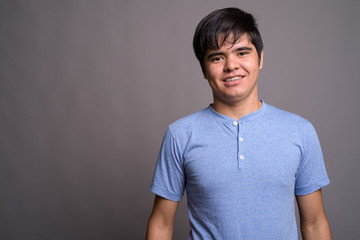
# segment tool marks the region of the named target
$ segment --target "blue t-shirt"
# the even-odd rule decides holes
[[[170,125],[165,134],[156,166],[151,191],[156,194],[172,201],[180,201],[186,189],[190,227],[189,239],[227,239],[231,240],[244,239],[248,240],[265,239],[297,239],[297,231],[295,215],[294,195],[307,195],[325,186],[329,183],[318,138],[313,126],[305,119],[296,115],[276,108],[263,102],[262,107],[258,110],[243,117],[238,121],[218,113],[210,106],[198,112],[177,121]]]

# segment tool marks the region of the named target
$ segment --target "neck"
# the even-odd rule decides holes
[[[262,102],[258,100],[258,98],[254,99],[252,99],[240,102],[230,103],[226,103],[218,99],[214,99],[214,103],[212,105],[213,109],[217,112],[221,114],[232,118],[238,121],[244,116],[256,111],[261,108],[262,104]]]

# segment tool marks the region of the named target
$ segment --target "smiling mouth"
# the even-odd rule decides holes
[[[242,76],[238,76],[234,77],[228,78],[223,81],[228,82],[230,82],[235,81],[239,79],[242,79],[244,77]]]

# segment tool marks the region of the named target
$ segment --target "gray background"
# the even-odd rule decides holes
[[[303,116],[315,125],[321,142],[331,184],[324,189],[325,205],[335,239],[360,239],[359,214],[359,175],[360,135],[358,125],[360,118],[356,95],[360,89],[359,72],[359,45],[360,39],[359,0],[328,1],[298,1],[278,0],[272,1],[166,0],[144,1],[137,0],[109,1],[30,1],[0,0],[0,239],[144,239],[146,223],[152,207],[153,195],[149,190],[156,158],[165,129],[173,121],[207,106],[211,101],[210,91],[193,54],[191,43],[196,24],[209,12],[218,8],[236,6],[251,12],[257,17],[265,45],[264,66],[259,79],[259,95],[268,103]],[[174,239],[185,239],[188,229],[185,200],[183,201],[177,214]]]

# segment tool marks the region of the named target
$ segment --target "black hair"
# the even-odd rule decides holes
[[[251,42],[255,46],[259,59],[260,64],[261,54],[263,48],[263,44],[261,36],[257,26],[256,20],[254,19],[253,15],[237,8],[225,8],[223,9],[219,9],[212,12],[200,21],[196,28],[193,40],[193,46],[195,54],[201,66],[203,72],[204,74],[204,59],[205,55],[209,49],[219,49],[226,41],[230,35],[234,36],[232,40],[234,45],[238,40],[242,34],[247,33]],[[222,41],[219,47],[219,38],[221,35]]]

